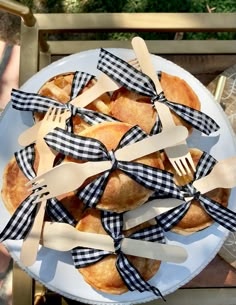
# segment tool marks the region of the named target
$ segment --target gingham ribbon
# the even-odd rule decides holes
[[[230,231],[236,231],[236,213],[230,209],[226,208],[204,194],[202,194],[193,187],[192,183],[188,183],[181,188],[186,197],[193,196],[193,198],[199,201],[201,205],[205,210],[216,222],[224,227]],[[182,204],[182,205],[167,212],[162,214],[156,218],[165,231],[169,230],[181,220],[188,211],[191,204],[191,201]],[[204,152],[201,157],[198,163],[194,177],[194,181],[203,177],[210,173],[217,161],[210,155]]]
[[[17,89],[12,89],[11,94],[11,103],[13,108],[22,111],[26,111],[39,112],[46,113],[50,107],[54,107],[66,110],[69,110],[72,116],[79,116],[86,122],[91,125],[97,124],[106,121],[117,121],[116,119],[102,113],[91,110],[86,109],[77,107],[73,105],[69,102],[65,104],[60,103],[54,99],[34,93],[25,92]],[[75,72],[72,84],[71,96],[71,100],[75,98],[83,87],[84,87],[93,76],[90,75],[84,72],[77,71]],[[72,125],[71,120],[67,120],[68,130],[72,131]]]
[[[159,95],[156,91],[155,86],[153,82],[147,75],[136,69],[125,61],[104,49],[101,49],[100,51],[98,63],[97,68],[98,69],[107,75],[118,83],[130,90],[138,93],[142,95],[149,96],[153,104],[156,101],[161,102],[165,104],[173,111],[185,121],[191,125],[196,129],[208,135],[218,130],[220,126],[210,117],[202,112],[186,106],[169,101],[165,97],[162,91]],[[153,127],[151,134],[153,134],[160,131],[160,122],[157,122],[156,126]]]
[[[31,194],[20,204],[12,216],[3,230],[0,234],[0,241],[7,240],[7,239],[18,240],[25,238],[25,237],[30,230],[34,220],[37,207],[34,203],[35,198]],[[35,156],[34,144],[32,144],[15,153],[15,157],[19,167],[27,178],[30,179],[34,178],[36,176],[33,167]],[[55,198],[50,198],[52,199],[47,200],[47,205],[46,207],[48,216],[55,221],[62,222],[66,222],[73,225],[75,224],[75,220],[59,201]]]
[[[102,224],[107,233],[113,238],[114,244],[115,253],[117,256],[116,263],[116,267],[120,275],[130,291],[134,291],[136,290],[140,292],[149,291],[153,292],[156,295],[162,297],[161,293],[158,288],[151,285],[146,281],[143,278],[136,268],[131,263],[121,249],[121,243],[124,237],[122,232],[123,224],[123,215],[111,212],[101,211],[101,218]],[[78,247],[72,250],[72,257],[74,262],[75,268],[82,268],[88,266],[97,262],[101,260],[105,257],[111,254],[111,252],[101,250]],[[165,243],[165,240],[163,232],[160,226],[154,225],[138,231],[130,235],[129,238],[151,241],[154,242]]]
[[[56,128],[46,136],[45,140],[50,147],[58,152],[76,159],[90,161],[100,161],[111,160],[111,168],[96,178],[90,183],[80,190],[78,191],[77,195],[84,203],[87,207],[95,207],[103,193],[109,176],[113,170],[118,169],[124,172],[135,181],[147,188],[161,195],[170,196],[176,198],[183,198],[173,180],[173,175],[166,171],[140,163],[117,160],[113,151],[108,151],[104,145],[98,140],[73,134],[59,128]],[[134,126],[123,136],[116,149],[118,149],[126,145],[140,140],[147,136],[141,128],[137,126]]]

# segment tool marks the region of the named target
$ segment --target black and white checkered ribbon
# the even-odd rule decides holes
[[[118,271],[124,282],[130,291],[134,291],[136,290],[140,292],[149,291],[153,292],[156,295],[162,297],[161,293],[157,287],[151,285],[146,281],[144,280],[142,276],[131,262],[127,259],[126,255],[122,251],[121,244],[124,237],[122,232],[123,224],[123,214],[119,214],[105,211],[101,211],[101,218],[102,224],[107,233],[113,238],[114,244],[115,253],[117,257],[116,260],[116,267]],[[72,257],[76,268],[82,268],[88,266],[97,262],[101,260],[112,253],[108,251],[78,247],[72,250]],[[165,240],[163,232],[160,226],[156,225],[140,230],[130,235],[129,238],[137,239],[141,240],[145,240],[153,242],[165,243]]]
[[[19,240],[24,238],[30,230],[34,220],[36,212],[37,207],[34,203],[35,198],[30,195],[20,204],[8,222],[3,230],[0,234],[0,242],[4,240],[10,239],[15,240]],[[34,144],[32,144],[15,153],[15,157],[19,167],[24,174],[28,179],[32,179],[36,176],[33,167],[35,156]],[[47,204],[46,208],[47,214],[50,218],[52,220],[60,222],[65,222],[73,225],[75,224],[75,220],[59,201],[55,198],[50,198],[52,199],[47,200]]]
[[[199,201],[201,205],[205,210],[216,222],[224,227],[230,231],[236,232],[236,213],[233,211],[223,206],[214,200],[201,193],[195,189],[191,182],[181,187],[182,192],[186,197],[190,197],[190,196]],[[181,220],[188,211],[191,204],[191,200],[167,212],[160,215],[156,218],[165,231],[169,230]],[[217,162],[212,156],[204,152],[201,157],[196,168],[196,170],[193,181],[197,180],[205,176],[210,173],[214,166]]]
[[[69,110],[72,116],[76,116],[77,115],[90,125],[94,125],[106,121],[117,121],[116,119],[102,113],[87,109],[74,106],[75,105],[70,104],[70,101],[75,98],[84,86],[90,81],[93,76],[84,72],[77,71],[74,75],[71,92],[71,100],[65,104],[61,103],[54,99],[35,93],[30,93],[15,89],[12,89],[11,96],[11,103],[13,108],[18,110],[23,111],[39,112],[46,113],[50,107],[54,107],[66,110]],[[67,120],[68,130],[72,131],[72,124],[71,120]]]
[[[111,168],[100,175],[87,185],[78,191],[77,195],[84,203],[87,207],[94,207],[100,199],[106,186],[107,181],[111,172],[116,169],[121,170],[138,183],[158,194],[183,199],[179,189],[174,183],[172,174],[166,171],[140,163],[117,160],[115,156],[115,151],[108,151],[102,142],[92,138],[79,136],[59,128],[56,128],[46,136],[45,139],[49,147],[64,155],[69,156],[75,159],[90,161],[111,161]],[[130,128],[122,138],[116,149],[116,150],[126,145],[139,141],[147,136],[141,128],[137,126]]]
[[[100,51],[98,63],[97,68],[98,69],[107,75],[118,83],[130,90],[138,93],[142,95],[149,96],[153,104],[156,101],[166,104],[169,108],[184,120],[196,129],[208,135],[218,130],[219,126],[213,119],[204,113],[184,105],[172,102],[166,99],[162,91],[159,95],[156,91],[155,86],[152,80],[147,75],[136,69],[125,61],[104,49],[101,49]],[[151,133],[152,134],[160,132],[161,124],[158,120]]]

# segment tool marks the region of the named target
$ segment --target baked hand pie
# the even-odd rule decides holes
[[[74,73],[70,72],[72,73],[61,74],[53,77],[43,84],[38,93],[41,95],[49,97],[54,99],[64,104],[70,101],[70,96],[71,92]],[[100,112],[106,114],[110,114],[110,98],[109,94],[105,93],[85,107],[91,110]],[[74,116],[72,120],[73,122],[73,126],[74,132],[78,133],[89,126],[83,119],[78,116]],[[80,93],[84,92],[91,87],[96,83],[96,79],[92,78],[88,83],[81,91]],[[35,120],[37,121],[42,119],[44,115],[43,113],[34,113]]]
[[[153,192],[152,190],[148,189],[135,181],[119,169],[116,169],[110,173],[105,189],[96,207],[100,209],[108,210],[119,213],[136,208],[146,202]],[[90,127],[79,133],[80,136],[93,138],[102,142],[109,151],[116,148],[124,134],[133,126],[122,122],[105,122]],[[136,160],[134,161],[141,163],[157,168],[162,169],[164,168],[162,162],[159,151],[154,153],[150,154]],[[74,162],[79,162],[69,157],[65,157],[65,162],[71,161]],[[90,177],[82,187],[83,187],[91,181]]]
[[[6,166],[3,173],[3,181],[1,193],[3,203],[10,214],[13,214],[17,208],[21,203],[25,199],[30,195],[25,186],[25,185],[28,181],[28,180],[22,172],[18,166],[17,162],[13,156]]]
[[[128,289],[120,275],[116,267],[116,254],[110,254],[105,257],[99,261],[95,263],[85,267],[77,269],[82,274],[85,281],[94,288],[98,290],[106,293],[119,295],[124,293],[128,291]],[[86,209],[81,219],[78,223],[76,227],[79,231],[101,234],[107,234],[102,225],[101,220],[101,212],[97,209],[88,208],[90,209]],[[127,255],[128,260],[132,263],[146,281],[147,281],[153,277],[159,269],[161,262],[157,260],[148,259],[135,256]],[[133,232],[151,225],[151,222],[147,222],[143,224],[125,232],[125,236],[129,236]]]
[[[20,204],[30,195],[25,185],[28,181],[28,179],[23,173],[19,167],[15,158],[13,156],[6,166],[4,170],[3,177],[3,183],[1,193],[2,199],[5,206],[8,211],[12,215]],[[79,199],[73,192],[72,192],[56,197],[71,214],[77,221],[79,220],[84,207],[83,203]],[[39,156],[36,149],[35,151],[34,169],[36,173],[39,162]]]
[[[156,111],[152,106],[150,98],[131,91],[123,87],[120,89],[115,91],[112,96],[111,111],[111,115],[116,118],[122,121],[129,123],[133,125],[138,125],[149,134],[156,121]],[[197,110],[200,110],[200,102],[198,97],[186,81],[178,77],[162,72],[161,75],[161,80],[160,80],[166,99],[172,102],[182,104]],[[192,126],[187,123],[181,118],[179,116],[172,112],[173,118],[176,125],[182,125],[186,127],[191,134]]]

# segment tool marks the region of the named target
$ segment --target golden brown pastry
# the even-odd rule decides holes
[[[187,235],[201,230],[206,228],[210,226],[214,221],[210,216],[210,215],[206,213],[204,209],[197,200],[192,200],[190,207],[188,211],[182,219],[181,219],[177,225],[172,228],[172,231],[180,234]],[[225,207],[227,207],[230,193],[230,189],[218,188],[205,194],[209,197]],[[193,180],[193,175],[178,176],[165,155],[162,156],[164,157],[163,161],[165,169],[173,173],[174,173],[174,177],[176,184],[181,186],[187,184]],[[195,149],[189,149],[194,163],[196,166],[203,152],[198,149],[194,148]]]
[[[8,162],[8,163],[6,167],[5,168],[3,175],[3,183],[1,193],[2,199],[4,204],[6,208],[9,212],[11,214],[13,214],[16,209],[25,198],[30,194],[27,190],[24,184],[28,182],[28,180],[24,175],[18,166],[18,165],[14,157]]]
[[[118,213],[133,209],[143,204],[150,196],[153,192],[136,182],[123,172],[119,170],[114,170],[110,175],[104,192],[96,208],[113,211]],[[126,123],[120,122],[107,122],[91,126],[79,134],[82,136],[87,137],[91,137],[100,141],[105,145],[108,150],[111,150],[116,148],[121,138],[132,126]],[[158,168],[163,169],[163,164],[159,152],[157,152],[143,157],[134,161]],[[66,161],[77,161],[70,158],[66,158]]]
[[[134,125],[137,124],[144,130],[149,134],[156,120],[156,112],[151,104],[150,98],[130,91],[124,88],[121,88],[113,93],[112,98],[111,111],[111,115],[120,120]],[[182,79],[178,77],[162,72],[161,81],[161,85],[166,98],[170,101],[188,106],[197,110],[200,110],[200,102],[198,97],[189,85]],[[193,131],[192,130],[192,126],[188,124],[184,121],[178,116],[172,112],[174,121],[178,125],[183,125],[188,128],[189,132]]]
[[[122,294],[128,291],[127,287],[123,281],[115,265],[116,259],[116,254],[112,254],[105,257],[101,260],[89,266],[77,269],[83,276],[85,281],[94,288],[100,291],[111,294]],[[83,231],[88,232],[102,234],[107,234],[103,228],[100,217],[100,212],[96,209],[87,209],[76,227],[79,231]],[[128,260],[136,267],[146,281],[153,277],[159,269],[161,262],[157,260],[154,260],[143,258],[127,255]],[[125,232],[125,235],[128,236],[133,232],[137,231],[136,230],[144,228],[152,223],[146,223],[130,230]]]
[[[46,82],[40,89],[38,93],[42,95],[47,97],[52,98],[62,103],[67,103],[70,99],[71,88],[73,79],[74,73],[70,73],[57,75]],[[86,108],[95,111],[101,112],[105,114],[110,114],[110,96],[105,93],[88,105]],[[73,123],[74,131],[77,133],[90,126],[78,116],[74,116],[73,119]],[[85,91],[96,83],[96,79],[92,79],[83,89],[81,93]],[[34,113],[36,121],[43,118],[44,114],[40,113]]]
[[[1,193],[2,199],[5,206],[9,213],[13,214],[22,201],[27,198],[28,195],[30,195],[25,185],[29,181],[22,172],[18,166],[14,156],[8,163],[4,170],[3,177],[3,183]],[[77,221],[79,220],[84,207],[81,201],[77,198],[73,192],[71,192],[57,197],[65,207],[72,215]],[[39,161],[39,157],[36,150],[34,166],[35,171],[37,171]]]

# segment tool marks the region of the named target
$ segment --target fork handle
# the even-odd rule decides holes
[[[166,130],[172,128],[176,126],[173,119],[171,112],[168,106],[164,104],[157,101],[153,104],[155,104],[155,107],[160,118],[163,130]]]
[[[99,84],[98,80],[94,85],[75,98],[69,103],[75,106],[83,108],[90,104],[92,102],[106,92],[106,88],[105,88]]]
[[[156,73],[155,69],[151,60],[151,54],[150,54],[145,42],[141,37],[134,37],[131,43],[134,51],[137,58],[142,71],[152,79],[153,81],[156,80],[155,83],[156,90],[158,94],[162,92],[162,88]]]
[[[155,199],[144,204],[135,209],[129,211],[124,213],[123,216],[123,230],[128,230],[147,221],[154,218],[159,215],[168,211],[183,203],[184,202],[180,200],[175,198],[165,198],[163,199]]]
[[[39,203],[38,202],[38,207],[33,225],[28,235],[24,240],[22,246],[20,256],[20,260],[26,267],[30,266],[34,264],[36,260],[38,251],[42,228],[45,212],[47,200],[44,200]]]
[[[179,143],[185,140],[188,135],[188,131],[186,127],[182,126],[175,126],[175,128],[170,128],[170,129],[157,134],[153,135],[135,143],[125,146],[115,152],[116,157],[120,160],[131,161],[140,158],[144,156],[158,151],[162,149],[165,149],[171,146]]]
[[[38,204],[36,213],[34,221],[30,230],[28,234],[24,240],[23,241],[20,254],[20,260],[26,267],[31,266],[35,263],[37,256],[39,245],[44,219],[47,200],[43,200],[36,204]],[[47,163],[44,159],[39,161],[38,173],[42,173],[52,166],[54,158],[53,154],[47,154]]]
[[[202,194],[204,194],[210,191],[219,187],[221,187],[220,183],[212,173],[209,173],[209,174],[193,182],[193,186]]]
[[[38,131],[42,123],[42,121],[37,121],[39,122],[34,123],[34,125],[28,128],[22,133],[20,135],[18,138],[18,143],[22,146],[26,146],[34,142],[36,139]]]
[[[132,40],[132,45],[142,71],[151,78],[154,83],[157,93],[160,94],[163,90],[162,88],[151,59],[151,54],[150,54],[145,42],[141,37],[134,37]],[[155,101],[155,108],[157,111],[161,121],[163,129],[168,129],[175,126],[172,115],[169,108],[164,104],[157,101],[156,103]]]

